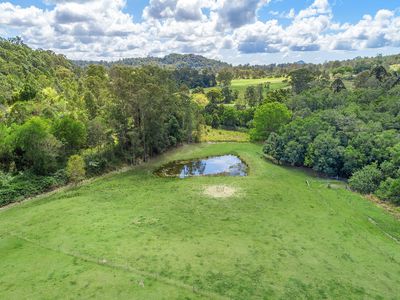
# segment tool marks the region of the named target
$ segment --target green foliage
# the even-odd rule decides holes
[[[208,69],[217,71],[218,70],[229,67],[229,64],[216,60],[206,58],[202,56],[190,54],[170,54],[162,58],[156,57],[134,58],[125,58],[114,62],[98,61],[73,61],[77,65],[83,67],[95,64],[99,64],[104,66],[111,67],[117,65],[123,65],[137,67],[153,66],[166,67],[170,67],[178,69],[185,68],[190,68],[198,70],[206,70]]]
[[[377,164],[371,164],[354,173],[353,175],[349,180],[349,184],[352,189],[361,193],[365,194],[369,194],[375,192],[379,186],[381,180],[383,176],[381,171],[378,169]]]
[[[56,170],[58,153],[60,148],[60,143],[50,132],[50,125],[48,121],[39,117],[34,117],[22,125],[16,126],[13,133],[14,143],[14,149],[15,153],[21,156],[20,160],[17,160],[17,165],[19,169],[27,169],[32,168],[35,173],[42,175],[46,175]]]
[[[64,178],[55,176],[39,176],[28,172],[20,175],[14,176],[8,175],[7,179],[4,178],[5,175],[0,172],[0,206],[3,206],[12,203],[16,201],[22,200],[26,197],[34,196],[42,193],[47,191],[52,188],[64,185],[66,182]]]
[[[57,139],[63,143],[65,154],[75,153],[86,145],[87,133],[85,125],[80,121],[74,119],[70,117],[64,117],[55,121],[52,128],[52,132]]]
[[[338,79],[335,80],[331,85],[332,90],[336,93],[342,92],[341,91],[346,89],[346,88],[342,80],[338,78]]]
[[[224,68],[219,71],[217,77],[217,81],[223,86],[230,86],[232,81],[234,77],[234,75],[230,69]]]
[[[289,121],[291,117],[291,113],[287,107],[283,104],[274,102],[275,103],[267,103],[257,108],[255,112],[253,124],[254,128],[253,128],[250,133],[252,141],[265,141],[272,132],[276,132],[284,125]]]
[[[223,95],[221,89],[217,88],[212,88],[214,89],[210,89],[206,94],[207,98],[211,104],[217,104],[222,103],[223,99],[224,101]]]
[[[234,128],[238,126],[239,124],[239,114],[237,110],[233,107],[225,107],[223,111],[222,117],[221,120],[222,124],[227,127]]]
[[[320,133],[309,146],[307,152],[305,160],[305,165],[311,167],[316,171],[324,173],[333,176],[339,174],[342,166],[343,156],[343,152],[344,150],[342,146],[340,146],[340,140],[336,138],[330,133]]]
[[[22,88],[19,92],[13,95],[12,102],[23,101],[27,101],[32,100],[36,97],[37,93],[37,91],[35,87],[30,83],[25,83]]]
[[[85,162],[83,158],[81,156],[77,155],[72,155],[68,160],[66,168],[66,173],[70,182],[76,183],[84,179],[86,174],[85,166]]]
[[[311,70],[305,69],[299,69],[290,73],[291,83],[293,92],[297,94],[298,94],[304,91],[310,87],[310,83],[315,79],[314,75]]]
[[[231,90],[229,86],[224,86],[221,91],[222,95],[224,99],[223,101],[225,104],[229,104],[233,102],[238,98],[238,94],[237,91],[235,91]]]
[[[100,149],[102,150],[92,148],[87,150],[83,151],[82,156],[85,162],[85,168],[87,176],[91,177],[100,175],[111,169],[113,165],[117,164],[118,159],[115,156],[113,149]]]
[[[389,201],[397,205],[400,205],[400,178],[395,179],[389,178],[380,183],[379,189],[375,192],[381,199]]]

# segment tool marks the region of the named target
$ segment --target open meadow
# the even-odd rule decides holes
[[[238,91],[239,93],[238,98],[243,99],[245,94],[246,88],[250,86],[256,86],[260,84],[263,84],[270,83],[270,90],[275,90],[280,89],[287,88],[290,86],[288,82],[284,82],[285,78],[287,81],[287,78],[283,77],[264,77],[266,78],[250,79],[236,79],[232,80],[230,87],[233,91]],[[206,92],[214,88],[212,87],[210,88],[206,88],[204,89]]]
[[[342,183],[312,177],[300,170],[277,166],[263,159],[260,145],[245,143],[219,143],[184,146],[124,173],[100,178],[88,184],[72,188],[0,211],[0,299],[74,299],[78,298],[115,299],[318,299],[396,299],[400,293],[400,224],[394,217],[357,194],[347,191]],[[168,161],[204,157],[224,154],[237,154],[248,164],[250,172],[248,177],[201,177],[185,179],[155,177],[152,172]],[[233,193],[227,197],[205,193],[210,187],[217,189],[229,188]]]
[[[239,98],[243,98],[247,87],[250,86],[256,86],[260,84],[263,84],[270,83],[270,90],[275,90],[285,88],[290,86],[287,82],[283,82],[283,81],[288,78],[281,77],[277,78],[269,77],[265,77],[267,78],[251,79],[238,79],[232,80],[231,86],[232,90],[237,90],[239,93]]]

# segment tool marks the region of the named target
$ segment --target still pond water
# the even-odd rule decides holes
[[[175,177],[184,178],[196,176],[247,176],[248,168],[246,164],[238,157],[233,155],[226,155],[222,156],[218,156],[201,159],[182,161],[178,161],[172,162],[164,166],[155,173],[159,176],[166,177]]]

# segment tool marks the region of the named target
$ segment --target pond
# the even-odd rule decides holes
[[[248,168],[246,164],[238,157],[233,155],[224,155],[222,156],[217,156],[200,159],[181,161],[174,161],[162,167],[154,173],[159,176],[164,177],[175,177],[184,178],[196,176],[247,176]]]

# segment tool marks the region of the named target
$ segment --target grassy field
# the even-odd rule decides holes
[[[244,132],[235,131],[219,129],[214,129],[209,126],[205,126],[207,127],[204,127],[202,132],[201,139],[202,142],[225,142],[229,141],[236,142],[249,142],[250,138],[248,133]]]
[[[28,202],[0,212],[0,299],[229,299],[398,299],[400,292],[400,223],[389,214],[365,199],[344,189],[341,184],[324,180],[312,177],[301,171],[277,166],[261,159],[261,146],[247,143],[222,143],[185,146],[128,172],[103,178],[90,184]],[[168,161],[229,153],[236,154],[246,161],[250,169],[249,177],[206,177],[185,179],[157,178],[151,172]],[[237,191],[233,197],[217,198],[204,194],[205,188],[221,184]]]
[[[283,82],[286,78],[282,77],[278,78],[265,77],[267,78],[253,79],[238,79],[232,80],[231,87],[232,90],[237,90],[239,93],[239,98],[243,99],[247,87],[250,86],[256,86],[260,84],[264,84],[268,82],[271,84],[269,89],[274,90],[289,87],[289,85],[287,82]],[[213,88],[206,88],[205,92]]]
[[[400,64],[395,64],[390,66],[390,71],[396,71],[396,72],[400,71]]]
[[[289,84],[282,81],[286,79],[287,78],[282,77],[280,78],[272,78],[250,79],[239,79],[233,80],[231,84],[231,88],[238,91],[239,93],[239,97],[243,98],[245,93],[246,88],[249,86],[255,86],[260,84],[264,84],[268,82],[271,83],[270,88],[272,90],[274,90],[284,88],[289,86]]]

